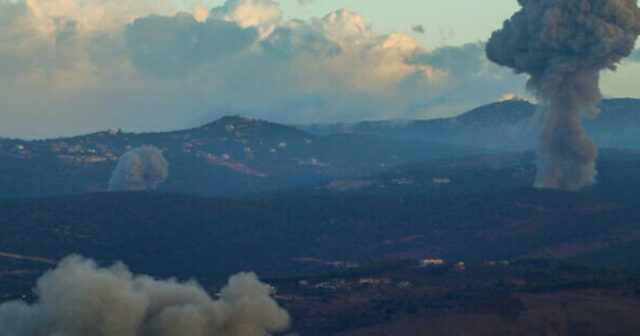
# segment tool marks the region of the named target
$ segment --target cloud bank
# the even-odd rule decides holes
[[[42,276],[37,283],[36,292],[38,299],[33,305],[22,301],[9,302],[0,305],[0,336],[86,335],[119,336],[262,336],[285,330],[289,324],[289,315],[271,298],[269,289],[251,273],[242,273],[231,277],[217,300],[212,299],[203,288],[194,282],[180,283],[175,280],[158,280],[142,275],[134,275],[121,262],[107,268],[99,268],[94,261],[77,256],[71,256],[61,261],[58,267]]]
[[[4,106],[0,111],[0,118],[11,121],[0,124],[0,136],[47,137],[114,128],[136,131],[165,130],[198,125],[230,112],[287,123],[354,121],[363,119],[426,118],[455,114],[477,105],[494,101],[524,83],[527,79],[487,62],[480,44],[426,51],[418,41],[403,33],[380,34],[359,14],[344,8],[307,21],[284,19],[278,3],[270,0],[229,0],[221,6],[209,9],[197,5],[190,13],[178,13],[164,3],[139,0],[34,0],[14,2],[0,0],[0,63],[0,96]],[[450,63],[446,58],[447,54],[456,55]]]
[[[168,163],[164,157],[162,151],[152,146],[142,146],[133,149],[125,153],[120,157],[117,165],[109,181],[108,187],[109,191],[139,191],[156,189],[157,186],[168,178]]]

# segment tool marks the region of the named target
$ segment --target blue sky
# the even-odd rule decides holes
[[[316,0],[302,6],[295,0],[67,0],[0,0],[0,102],[0,136],[34,138],[79,134],[112,128],[134,131],[159,131],[197,126],[228,114],[236,114],[283,123],[340,122],[391,119],[424,119],[454,116],[478,106],[510,97],[532,98],[525,89],[527,77],[490,63],[485,56],[483,42],[519,8],[516,0],[394,0]],[[605,97],[640,97],[640,56],[635,54],[634,61],[625,61],[616,74],[604,72],[601,84]],[[417,24],[424,28],[424,34],[412,31]]]

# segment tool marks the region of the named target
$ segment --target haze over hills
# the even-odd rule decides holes
[[[206,196],[234,197],[280,189],[375,175],[397,166],[433,160],[471,156],[492,151],[517,151],[534,149],[539,128],[535,121],[536,106],[524,101],[512,100],[480,107],[455,118],[421,121],[366,122],[350,125],[318,125],[300,126],[304,130],[268,122],[234,117],[226,117],[198,128],[173,132],[133,134],[110,130],[78,137],[33,141],[0,138],[0,198],[58,196],[106,190],[108,181],[119,156],[132,147],[151,144],[162,150],[169,163],[169,178],[158,187],[160,191]],[[602,102],[602,114],[594,121],[586,121],[588,131],[602,148],[638,148],[640,143],[640,100],[615,99]]]
[[[538,112],[538,106],[523,100],[507,100],[474,109],[457,117],[431,120],[362,122],[353,124],[321,124],[301,126],[301,128],[316,134],[347,133],[381,135],[401,139],[408,139],[426,141],[435,141],[465,146],[472,146],[492,149],[514,151],[530,150],[536,148],[542,125],[542,119]],[[605,99],[600,104],[601,114],[594,119],[586,118],[584,122],[588,135],[594,139],[600,148],[617,148],[640,149],[640,134],[637,130],[640,123],[640,99]]]
[[[468,155],[480,151],[451,145],[390,139],[372,135],[356,135],[342,134],[318,136],[288,126],[237,117],[226,117],[201,127],[166,133],[149,133],[137,134],[109,131],[68,138],[34,141],[0,139],[0,198],[57,196],[106,190],[109,179],[119,157],[130,148],[145,145],[152,145],[162,150],[169,163],[169,178],[158,187],[160,191],[207,196],[238,196],[266,190],[370,174],[404,163]]]

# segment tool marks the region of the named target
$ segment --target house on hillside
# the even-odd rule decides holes
[[[435,266],[439,266],[444,264],[444,260],[443,259],[439,259],[425,258],[427,259],[422,259],[420,262],[420,266],[424,267]]]

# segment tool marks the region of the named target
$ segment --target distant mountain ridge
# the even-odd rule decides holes
[[[162,150],[170,165],[168,180],[158,187],[161,191],[208,196],[239,196],[266,190],[370,174],[401,164],[441,158],[462,156],[478,152],[477,150],[444,144],[392,139],[375,135],[339,134],[319,136],[288,126],[233,116],[223,118],[200,127],[179,131],[135,134],[112,130],[68,138],[28,141],[13,139],[0,139],[0,198],[59,196],[106,190],[108,180],[120,156],[129,149],[143,145],[152,145]]]
[[[61,196],[106,190],[108,180],[120,156],[129,149],[143,145],[152,145],[162,150],[170,164],[169,179],[158,187],[160,191],[215,197],[236,197],[273,190],[345,180],[378,174],[397,166],[426,161],[461,157],[486,153],[530,151],[535,148],[542,123],[536,105],[520,100],[510,100],[480,107],[454,118],[429,120],[364,122],[353,124],[290,126],[233,116],[225,117],[197,128],[176,131],[135,134],[112,130],[67,138],[28,141],[16,139],[0,139],[0,198]],[[585,120],[587,131],[602,148],[640,149],[640,99],[611,99],[602,101],[602,114],[594,120]]]
[[[426,141],[434,141],[465,146],[471,145],[488,149],[516,151],[530,150],[536,147],[543,122],[542,113],[538,113],[538,107],[530,102],[515,99],[491,104],[477,108],[453,118],[405,121],[385,121],[363,122],[351,124],[304,125],[300,128],[316,134],[341,133],[372,134],[402,139]],[[605,99],[600,104],[601,114],[594,119],[585,118],[584,123],[590,137],[594,138],[600,148],[613,148],[640,149],[640,109],[640,99]]]

